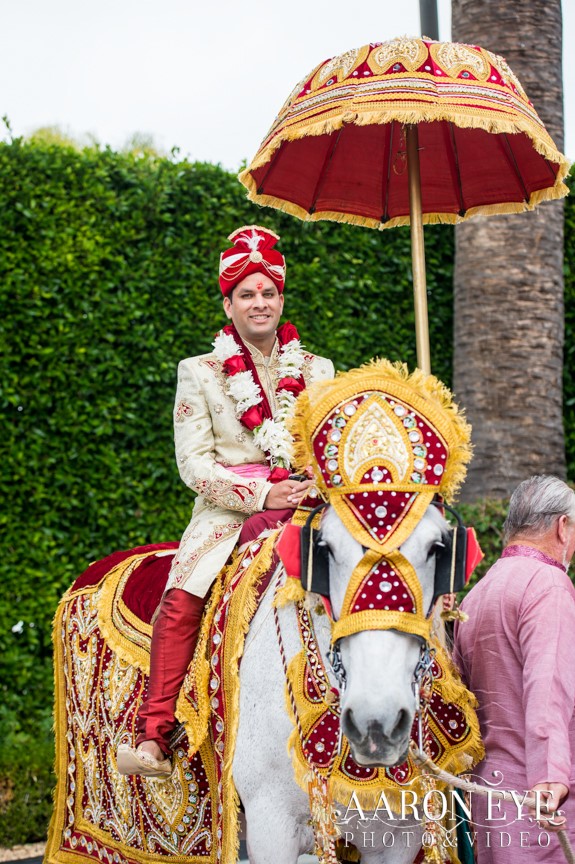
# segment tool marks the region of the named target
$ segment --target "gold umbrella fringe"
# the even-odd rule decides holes
[[[305,209],[283,199],[256,193],[256,184],[249,177],[248,193],[247,198],[258,205],[269,206],[307,222],[330,221],[348,224],[380,230],[410,225],[410,219],[408,215],[393,218],[384,223],[376,219],[343,213],[338,211],[319,211],[309,214]],[[538,204],[544,201],[561,199],[569,194],[568,187],[561,183],[561,187],[556,187],[536,191],[530,197],[529,202],[482,206],[469,209],[463,218],[457,214],[429,213],[421,215],[423,224],[450,224],[455,225],[477,216],[510,215],[534,210]]]
[[[238,176],[239,180],[248,190],[248,199],[265,206],[271,206],[305,221],[332,220],[381,230],[410,224],[409,214],[392,218],[383,223],[378,219],[335,211],[316,211],[311,215],[305,208],[275,196],[258,194],[256,181],[250,172],[268,163],[284,141],[298,140],[305,137],[329,134],[351,123],[358,126],[396,122],[410,124],[446,120],[461,128],[472,128],[481,129],[491,134],[503,133],[512,134],[524,133],[530,138],[536,151],[549,161],[559,165],[554,186],[532,192],[528,201],[483,205],[471,208],[462,216],[456,213],[422,213],[423,224],[457,224],[479,215],[500,215],[517,213],[532,210],[542,201],[559,199],[569,194],[569,189],[563,182],[570,169],[570,164],[566,157],[555,148],[553,142],[544,129],[527,117],[521,117],[511,120],[496,116],[487,109],[482,109],[483,113],[477,113],[477,108],[465,110],[461,108],[460,113],[446,112],[430,106],[419,110],[400,108],[371,111],[338,113],[334,116],[304,126],[301,120],[291,128],[283,128]]]
[[[504,108],[496,112],[490,107],[481,108],[476,103],[473,107],[451,106],[446,110],[440,105],[433,103],[421,105],[416,110],[407,102],[394,102],[393,106],[377,109],[362,108],[361,100],[344,105],[346,110],[337,105],[316,121],[306,121],[305,115],[293,121],[291,126],[287,125],[288,117],[277,125],[287,124],[269,142],[255,157],[250,165],[240,173],[240,177],[266,164],[284,141],[291,141],[310,136],[328,135],[346,125],[387,125],[393,122],[408,125],[430,122],[450,122],[460,128],[471,129],[481,129],[490,134],[511,134],[524,133],[530,138],[537,152],[552,162],[569,167],[569,161],[555,146],[544,126],[525,114],[520,114],[512,109],[506,113],[514,115],[513,119],[506,118]]]

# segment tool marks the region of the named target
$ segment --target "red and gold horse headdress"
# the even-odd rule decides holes
[[[422,606],[421,591],[412,567],[398,551],[438,492],[449,502],[464,478],[471,455],[469,427],[447,389],[437,379],[418,370],[409,375],[405,365],[380,360],[338,376],[335,380],[314,385],[299,397],[292,426],[295,442],[295,463],[298,468],[313,464],[318,489],[334,508],[351,535],[368,550],[350,580],[340,620],[335,626],[334,639],[362,629],[400,629],[427,637],[430,628]]]

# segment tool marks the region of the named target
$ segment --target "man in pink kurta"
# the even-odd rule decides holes
[[[454,658],[469,689],[473,691],[479,702],[478,714],[487,755],[475,771],[484,785],[520,791],[523,796],[534,788],[555,792],[554,807],[560,798],[569,838],[575,846],[575,591],[566,571],[575,549],[575,493],[556,477],[532,477],[514,490],[505,527],[507,544],[500,559],[468,594],[461,607],[470,619],[456,624]],[[477,836],[478,864],[513,864],[520,861],[564,863],[563,851],[548,821],[537,822],[529,817],[528,808],[500,802],[473,795],[473,822]]]

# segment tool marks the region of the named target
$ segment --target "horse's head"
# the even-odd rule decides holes
[[[405,759],[416,708],[415,680],[423,650],[430,637],[432,602],[437,593],[436,574],[439,550],[445,551],[453,535],[438,508],[429,505],[437,496],[450,497],[463,478],[469,457],[469,429],[441,382],[418,371],[409,377],[405,368],[381,361],[316,387],[299,398],[294,426],[298,467],[314,463],[318,488],[330,506],[323,516],[315,548],[329,557],[329,587],[334,617],[332,641],[340,650],[346,684],[341,703],[343,730],[350,743],[354,759],[360,764],[396,765]]]
[[[384,630],[361,630],[341,639],[338,643],[346,681],[341,703],[341,721],[355,760],[358,764],[395,765],[405,760],[416,708],[415,675],[424,642],[424,636],[388,629]],[[450,546],[452,533],[439,510],[431,505],[400,549],[401,554],[416,572],[421,590],[422,608],[430,612],[435,592],[436,561]],[[317,541],[329,554],[330,597],[335,622],[340,619],[351,576],[365,555],[365,549],[346,529],[334,509],[330,508],[324,516]],[[393,598],[398,596],[402,586],[398,580],[378,577],[374,601],[383,600],[387,593]]]

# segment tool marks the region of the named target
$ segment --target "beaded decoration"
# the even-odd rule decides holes
[[[312,387],[299,397],[291,426],[294,439],[294,461],[297,468],[313,464],[318,490],[336,511],[351,535],[368,550],[352,574],[345,597],[340,620],[334,624],[333,641],[358,630],[394,628],[429,638],[429,626],[416,573],[406,559],[397,551],[413,530],[437,493],[449,501],[466,475],[466,464],[471,457],[470,429],[448,391],[438,380],[417,370],[410,375],[405,365],[379,360]]]

